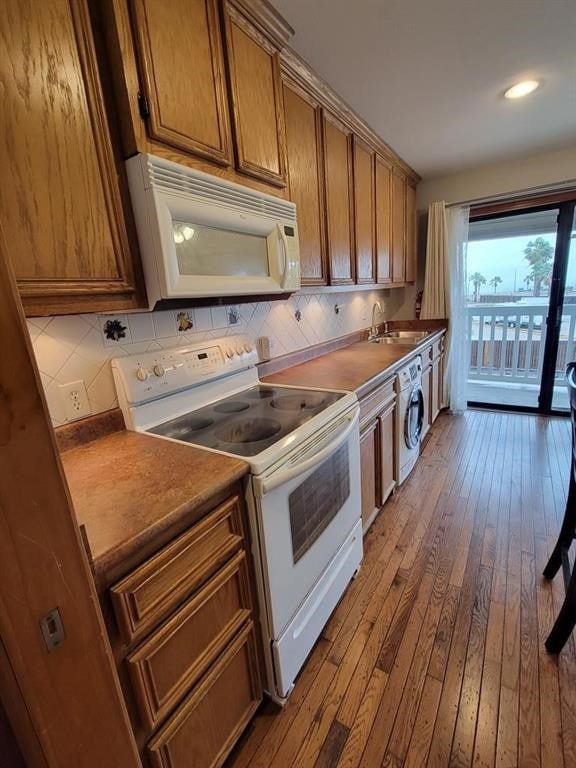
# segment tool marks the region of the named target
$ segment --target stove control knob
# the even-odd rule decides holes
[[[236,354],[240,355],[244,352],[244,348],[241,344],[237,344],[236,347]]]
[[[139,381],[145,381],[147,380],[149,376],[149,372],[143,367],[139,367],[136,372],[136,375]]]
[[[230,347],[226,347],[225,352],[225,353],[228,358],[232,358],[234,355],[234,350]]]
[[[162,364],[158,363],[153,366],[153,371],[156,377],[161,377],[165,374],[165,370]]]
[[[246,353],[250,353],[251,352],[253,348],[251,344],[249,343],[245,343],[243,346],[244,350]]]

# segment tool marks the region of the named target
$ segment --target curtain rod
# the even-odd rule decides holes
[[[460,201],[446,204],[446,208],[457,207],[466,205],[470,206],[491,203],[495,203],[501,201],[512,201],[521,199],[527,196],[531,196],[535,194],[551,194],[555,192],[569,190],[573,187],[576,191],[576,178],[564,181],[554,185],[546,185],[536,186],[501,194],[491,196]]]

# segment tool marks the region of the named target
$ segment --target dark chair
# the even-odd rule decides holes
[[[572,542],[576,537],[576,362],[568,364],[566,375],[570,399],[572,431],[572,446],[570,476],[566,508],[560,533],[555,547],[543,573],[545,578],[551,580],[555,575],[562,565],[565,588],[565,598],[555,623],[545,643],[546,648],[549,652],[557,654],[562,650],[576,623],[576,567],[571,571],[568,552]]]

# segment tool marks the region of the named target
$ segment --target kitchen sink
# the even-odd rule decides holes
[[[403,331],[390,331],[383,334],[383,338],[406,339],[414,339],[418,341],[425,338],[429,335],[429,331],[417,331],[405,330]]]
[[[386,344],[393,344],[416,345],[420,343],[425,338],[430,335],[429,332],[409,331],[391,331],[371,340],[371,343]]]
[[[408,338],[388,337],[382,336],[370,340],[370,343],[385,344],[394,344],[413,345],[417,345],[421,340],[413,338]]]

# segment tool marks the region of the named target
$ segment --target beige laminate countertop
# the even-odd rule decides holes
[[[445,333],[445,329],[431,331],[418,345],[406,344],[380,344],[364,341],[358,342],[297,365],[264,377],[263,381],[271,383],[355,391],[359,397],[366,393],[398,371],[404,364]]]
[[[63,452],[61,456],[78,522],[85,527],[98,588],[108,585],[128,568],[151,554],[167,541],[204,515],[219,494],[226,495],[232,485],[248,472],[248,464],[242,460],[134,432],[123,430]]]

